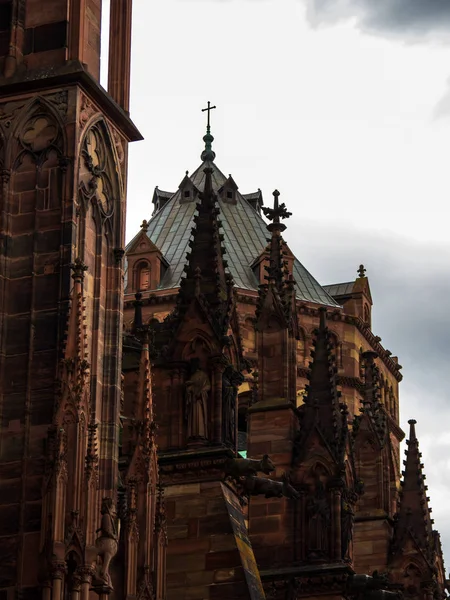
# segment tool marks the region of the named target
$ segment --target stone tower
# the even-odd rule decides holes
[[[0,409],[0,598],[62,598],[88,598],[92,585],[102,594],[109,594],[113,586],[108,571],[108,560],[117,545],[115,509],[118,469],[119,408],[121,395],[121,350],[125,200],[128,143],[141,137],[128,115],[132,0],[115,0],[111,5],[109,75],[108,92],[100,86],[101,0],[7,0],[0,3]]]

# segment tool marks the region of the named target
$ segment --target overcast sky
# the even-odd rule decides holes
[[[187,169],[191,172],[199,166],[206,118],[200,111],[210,99],[218,108],[211,114],[217,165],[226,174],[231,173],[243,194],[261,188],[266,204],[277,187],[292,214],[285,236],[294,253],[322,284],[352,280],[361,261],[366,265],[374,300],[374,331],[404,366],[401,390],[401,424],[406,431],[408,418],[416,418],[434,516],[450,562],[450,515],[448,511],[450,484],[450,393],[448,387],[450,343],[450,251],[449,230],[450,166],[450,1],[439,0],[134,0],[132,91],[132,117],[146,139],[130,148],[127,241],[138,231],[141,220],[150,218],[153,187],[175,192]]]

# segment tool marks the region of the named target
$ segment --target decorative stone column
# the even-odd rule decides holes
[[[51,600],[51,585],[50,581],[47,581],[42,584],[42,600]]]
[[[80,579],[80,600],[89,600],[89,592],[94,572],[91,567],[83,567],[79,569],[78,568],[77,573]]]
[[[335,560],[340,560],[342,557],[342,546],[341,537],[342,533],[341,524],[341,508],[342,492],[339,487],[334,487],[336,488],[332,488],[332,502],[333,524],[333,531],[332,550],[331,554]]]
[[[80,577],[76,574],[75,574],[72,581],[71,600],[80,600],[81,590],[81,577]]]
[[[63,579],[67,571],[66,562],[61,562],[59,563],[55,563],[52,568],[52,600],[62,600],[62,585]]]
[[[435,588],[435,582],[433,581],[426,581],[421,584],[421,586],[424,600],[433,600],[434,596]]]
[[[213,425],[213,430],[209,432],[210,440],[216,443],[221,443],[223,438],[222,425],[222,378],[227,362],[223,356],[219,356],[211,359],[210,363],[212,368],[213,374],[211,413],[211,422]]]

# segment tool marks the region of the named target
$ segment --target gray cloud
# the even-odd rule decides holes
[[[355,19],[359,27],[364,30],[385,34],[408,36],[419,39],[425,36],[436,36],[442,39],[450,33],[450,3],[446,0],[306,0],[309,20],[317,26],[324,22],[332,22],[342,20]]]

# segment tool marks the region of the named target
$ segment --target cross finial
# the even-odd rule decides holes
[[[357,272],[358,272],[360,278],[366,277],[365,276],[366,270],[363,264],[361,264]]]
[[[282,231],[287,227],[283,224],[281,224],[280,219],[285,219],[290,217],[292,213],[288,212],[284,203],[279,204],[279,199],[280,193],[277,189],[273,192],[274,200],[274,205],[273,209],[264,207],[263,208],[264,215],[273,222],[268,227],[271,232],[275,225],[275,227]]]
[[[207,111],[207,129],[209,133],[210,127],[210,116],[211,110],[218,108],[215,106],[211,106],[211,104],[209,100],[207,108],[202,109],[202,113],[203,112]]]
[[[207,111],[208,115],[207,120],[207,129],[206,134],[203,138],[205,145],[205,149],[202,153],[201,158],[203,161],[207,161],[212,162],[215,158],[215,154],[212,148],[212,143],[214,139],[210,132],[210,114],[211,110],[216,109],[216,106],[212,106],[209,100],[207,108],[202,109],[202,113]]]

